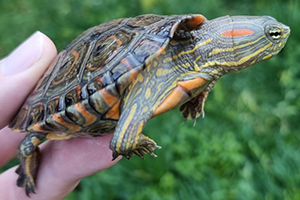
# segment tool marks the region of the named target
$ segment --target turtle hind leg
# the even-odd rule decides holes
[[[19,176],[17,180],[17,185],[20,187],[24,187],[27,197],[31,193],[35,193],[35,180],[37,173],[39,165],[40,155],[38,145],[42,140],[46,137],[47,133],[40,133],[32,132],[27,134],[25,138],[23,139],[18,148],[18,157],[20,161],[20,164],[16,171],[16,172]]]
[[[143,159],[144,159],[144,154],[148,154],[147,153],[154,157],[156,157],[155,153],[154,155],[154,150],[157,149],[161,149],[161,147],[157,145],[155,141],[146,136],[141,133],[136,136],[130,149],[125,149],[125,145],[121,145],[121,147],[119,148],[114,149],[112,144],[112,142],[110,147],[113,151],[113,160],[115,160],[120,154],[128,159],[130,159],[133,155],[137,155]]]
[[[194,98],[187,102],[182,105],[181,104],[180,110],[184,118],[184,122],[188,119],[193,119],[194,121],[194,125],[196,124],[196,120],[202,113],[203,119],[205,115],[204,110],[204,108],[205,102],[207,98],[209,93],[213,88],[216,83],[217,80],[213,80],[200,94],[194,97]]]

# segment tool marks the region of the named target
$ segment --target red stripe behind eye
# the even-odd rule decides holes
[[[229,30],[221,33],[222,36],[225,37],[238,37],[250,35],[254,34],[254,31],[249,29],[241,29],[237,30]]]

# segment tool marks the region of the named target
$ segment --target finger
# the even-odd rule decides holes
[[[29,38],[9,55],[0,61],[0,130],[0,145],[1,149],[0,160],[0,167],[17,155],[17,146],[24,137],[24,133],[13,133],[9,128],[2,128],[7,125],[19,108],[38,80],[49,65],[56,54],[56,48],[50,39],[42,33],[38,32]]]
[[[116,162],[112,162],[112,152],[109,148],[110,141],[113,134],[109,134],[100,137],[96,137],[92,138],[88,137],[75,138],[70,140],[54,141],[49,141],[41,145],[41,152],[42,156],[41,161],[46,167],[45,172],[50,168],[51,170],[56,171],[57,175],[63,176],[67,179],[72,180],[76,180],[93,174],[110,166]],[[44,166],[41,166],[42,171]]]
[[[17,133],[13,132],[10,128],[6,127],[1,130],[0,131],[0,167],[1,167],[8,162],[17,155],[17,150],[18,146],[22,139],[24,139],[24,138],[26,134],[24,133]]]
[[[0,113],[1,111],[0,120],[0,130],[9,123],[28,95],[33,89],[36,84],[42,75],[56,55],[57,54],[56,49],[52,41],[46,36],[40,32],[37,32],[29,38],[8,56],[0,61]]]
[[[112,157],[112,153],[109,147],[109,142],[112,136],[111,134],[102,137],[92,138],[79,138],[63,141],[48,141],[41,145],[41,162],[36,181],[37,186],[36,190],[36,194],[30,194],[31,200],[38,199],[62,199],[74,189],[82,177],[88,176],[98,171],[108,168],[118,161],[111,161]],[[21,199],[26,199],[26,195],[24,189],[16,186],[17,174],[14,173],[15,168],[13,168],[0,175],[0,199],[10,199],[14,195]],[[2,189],[5,193],[1,192]],[[2,194],[7,196],[1,196]]]

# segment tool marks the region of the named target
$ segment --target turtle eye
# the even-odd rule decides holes
[[[281,29],[276,27],[271,27],[269,30],[269,34],[272,39],[275,40],[279,40],[281,37],[282,36]]]

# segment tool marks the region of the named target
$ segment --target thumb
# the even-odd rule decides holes
[[[55,46],[51,40],[47,36],[40,32],[36,32],[18,47],[10,54],[6,57],[0,61],[0,129],[7,125],[11,120],[21,106],[24,101],[29,94],[31,92],[38,81],[56,55],[57,54]]]

